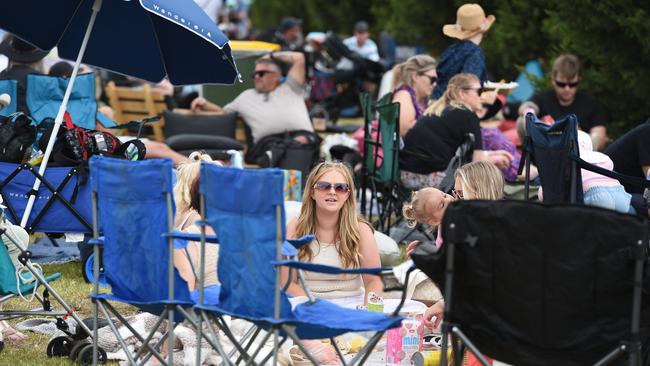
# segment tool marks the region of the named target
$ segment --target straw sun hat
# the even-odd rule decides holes
[[[462,40],[465,40],[470,38],[477,34],[486,32],[491,26],[496,19],[494,15],[485,16],[485,13],[481,6],[477,4],[463,4],[457,11],[457,17],[456,24],[448,24],[443,26],[443,33],[448,36]]]

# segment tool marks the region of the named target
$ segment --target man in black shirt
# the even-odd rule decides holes
[[[614,164],[614,171],[626,175],[643,178],[647,177],[650,170],[650,118],[649,120],[626,133],[608,146],[604,153],[610,157]],[[623,183],[628,193],[643,193],[643,188],[636,186]]]
[[[552,72],[552,78],[553,90],[538,92],[529,100],[534,103],[533,109],[537,109],[537,115],[542,119],[549,115],[554,121],[568,114],[576,114],[581,130],[590,134],[595,150],[602,150],[607,139],[606,118],[603,108],[595,98],[578,90],[580,79],[580,65],[577,56],[566,54],[558,57],[554,62]]]

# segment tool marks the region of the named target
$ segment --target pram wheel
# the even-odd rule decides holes
[[[94,264],[95,256],[93,252],[83,260],[82,264],[83,276],[85,281],[92,284],[94,279]],[[100,269],[99,284],[102,286],[106,286],[107,284],[105,277],[103,273],[104,269],[102,264],[100,261]]]
[[[77,341],[72,348],[69,354],[69,359],[74,363],[77,359],[81,350],[88,345],[90,345],[90,342],[84,340],[82,341]]]
[[[84,366],[93,364],[93,344],[89,344],[81,349],[77,358],[77,365],[81,365]],[[107,356],[105,350],[98,346],[98,364],[105,364],[107,361]]]
[[[47,349],[47,353],[48,357],[63,357],[69,355],[74,343],[73,339],[67,336],[59,336],[52,339],[48,344]]]

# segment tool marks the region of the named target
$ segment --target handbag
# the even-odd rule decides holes
[[[146,153],[146,148],[140,140],[134,139],[123,143],[111,133],[107,132],[85,129],[74,124],[69,113],[65,111],[63,128],[59,130],[56,144],[53,150],[53,161],[66,165],[77,165],[88,161],[92,155],[101,155],[131,160],[144,160]],[[43,135],[40,142],[41,151],[45,151],[53,126],[51,126]]]
[[[17,112],[5,117],[0,116],[0,161],[4,162],[19,163],[23,162],[24,158],[31,155],[32,145],[36,138],[36,131],[35,127],[31,126],[31,118],[21,112]]]

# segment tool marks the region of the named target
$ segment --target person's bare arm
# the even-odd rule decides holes
[[[372,229],[365,223],[359,223],[359,229],[361,238],[360,245],[360,251],[361,257],[360,266],[363,268],[373,268],[380,267],[381,265],[377,244]],[[373,275],[362,275],[365,291],[365,297],[364,304],[367,303],[367,294],[372,291],[381,296],[383,292],[383,285],[380,277]]]
[[[223,109],[216,104],[209,101],[202,97],[198,97],[191,101],[191,110],[196,113],[199,112],[218,112],[223,113]]]
[[[504,150],[487,151],[483,150],[475,150],[473,154],[473,161],[489,161],[496,165],[498,168],[503,169],[508,167],[514,158],[512,154]]]
[[[590,129],[589,133],[592,141],[594,151],[602,151],[604,148],[607,141],[607,131],[605,126],[595,126]]]
[[[414,125],[416,121],[416,111],[411,99],[410,95],[406,90],[401,90],[394,94],[392,101],[400,104],[399,125],[400,130],[400,135],[403,137]]]
[[[306,67],[304,54],[300,52],[288,51],[284,51],[280,52],[274,52],[268,56],[270,57],[284,63],[291,65],[289,70],[287,76],[297,81],[300,86],[304,85],[306,80],[305,77],[305,73]]]

